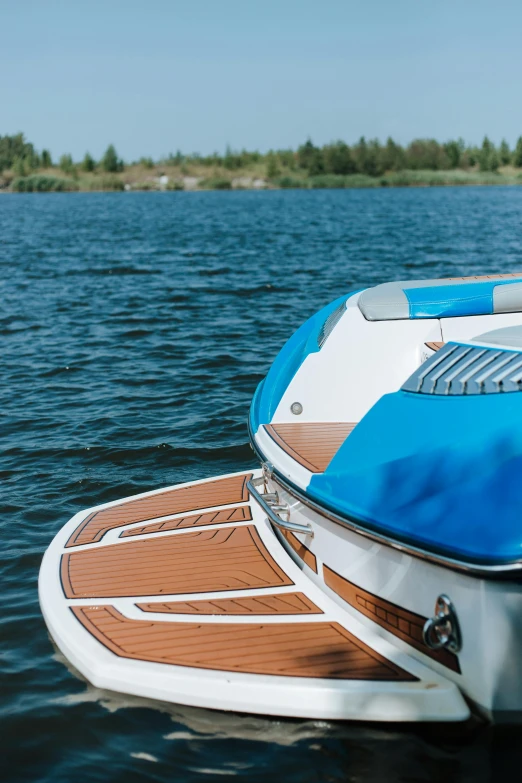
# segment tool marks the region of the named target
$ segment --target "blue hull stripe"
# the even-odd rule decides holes
[[[357,292],[340,297],[325,307],[305,322],[290,338],[276,357],[265,379],[258,387],[250,409],[250,424],[252,432],[256,433],[260,425],[270,423],[283,395],[308,355],[320,350],[318,343],[318,339],[321,328],[328,317],[339,305]]]

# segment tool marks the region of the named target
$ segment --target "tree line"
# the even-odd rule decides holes
[[[125,164],[117,155],[114,145],[110,144],[101,159],[97,161],[87,152],[80,162],[75,163],[70,154],[63,154],[55,163],[48,149],[44,149],[39,153],[35,150],[34,145],[25,140],[24,134],[20,134],[0,136],[0,173],[4,170],[10,169],[18,176],[25,176],[39,169],[49,169],[57,167],[67,174],[72,174],[80,170],[86,172],[92,172],[98,169],[108,173],[116,173],[124,170]]]
[[[305,171],[310,177],[324,174],[347,175],[358,173],[377,177],[389,172],[408,170],[423,170],[442,171],[454,169],[478,169],[484,172],[495,172],[502,166],[522,167],[522,135],[512,150],[505,139],[497,146],[486,136],[480,146],[468,145],[461,139],[441,143],[433,139],[417,139],[404,146],[389,138],[383,143],[376,139],[361,137],[357,143],[350,145],[341,140],[318,147],[309,139],[295,150],[289,149],[271,150],[265,154],[255,151],[234,151],[228,147],[223,155],[216,153],[209,155],[175,153],[156,161],[146,157],[127,164],[118,155],[112,143],[98,161],[87,152],[81,161],[74,161],[70,154],[64,154],[55,162],[46,148],[40,152],[20,134],[0,136],[0,171],[10,169],[18,176],[26,176],[39,169],[59,168],[68,175],[74,175],[81,171],[115,173],[123,171],[127,165],[139,164],[147,168],[163,165],[187,166],[191,164],[214,168],[220,167],[233,172],[260,163],[265,165],[266,176],[270,179],[280,176],[283,171]]]

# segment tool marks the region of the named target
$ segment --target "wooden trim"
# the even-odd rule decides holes
[[[316,473],[324,472],[343,443],[356,426],[354,422],[334,422],[332,423],[285,423],[269,425],[264,425],[265,430],[278,446],[297,462],[311,472]]]
[[[163,603],[157,602],[136,604],[143,612],[198,615],[241,615],[245,616],[272,615],[323,614],[322,610],[317,607],[304,593],[283,593],[269,595],[203,600],[196,600],[188,602],[175,601]]]
[[[74,607],[70,607],[76,618],[93,637],[119,657],[172,665],[214,670],[292,677],[323,678],[327,679],[414,682],[418,679],[371,649],[336,622],[260,623],[209,623],[138,620],[127,618],[111,606]]]
[[[249,473],[176,488],[137,499],[126,501],[102,510],[94,512],[81,523],[68,540],[66,547],[70,547],[98,542],[111,529],[133,523],[146,521],[151,519],[213,507],[248,501],[249,497],[246,484],[253,474]]]
[[[61,572],[63,589],[67,598],[133,597],[138,596],[169,595],[273,587],[293,584],[264,545],[254,525],[239,526],[196,531],[125,542],[68,553],[62,556]]]
[[[317,574],[318,572],[316,556],[291,532],[278,528],[278,530],[303,562],[308,566]]]
[[[215,511],[193,515],[180,517],[156,523],[152,523],[141,527],[126,529],[120,534],[119,538],[126,538],[160,532],[218,524],[223,524],[235,522],[252,521],[252,515],[250,506],[242,506],[222,509]]]
[[[404,609],[361,588],[343,577],[327,566],[323,565],[324,582],[345,601],[364,615],[386,630],[420,651],[427,656],[457,673],[461,673],[458,656],[445,649],[436,651],[429,648],[423,642],[422,630],[427,618]]]
[[[429,342],[425,342],[426,347],[427,347],[433,351],[437,351],[441,349],[445,344],[445,342],[441,341],[433,341]]]

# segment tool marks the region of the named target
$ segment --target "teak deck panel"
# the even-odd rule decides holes
[[[203,624],[179,622],[166,622],[128,619],[112,607],[70,607],[81,624],[102,644],[118,656],[145,661],[198,668],[258,674],[321,678],[392,681],[416,681],[415,677],[403,670],[368,647],[335,622],[257,624],[251,623]]]
[[[402,608],[361,588],[343,577],[327,566],[323,565],[324,582],[346,602],[386,630],[417,649],[427,656],[454,671],[460,673],[460,666],[458,656],[446,649],[432,650],[424,644],[422,631],[427,618]]]
[[[136,605],[144,612],[150,612],[174,614],[231,615],[241,616],[256,615],[279,615],[320,614],[324,613],[303,593],[284,593],[251,597],[205,600],[196,600],[188,602],[179,601],[160,603],[144,603]]]
[[[318,572],[316,556],[291,532],[281,529],[278,530],[303,562],[307,565],[317,574]]]
[[[222,524],[234,522],[251,521],[252,517],[250,506],[246,506],[228,508],[210,512],[182,517],[149,524],[144,526],[125,530],[118,536],[121,538],[187,528],[217,524]]]
[[[268,425],[264,425],[266,431],[277,444],[282,449],[297,462],[313,473],[320,473],[325,471],[342,444],[355,427],[357,423],[343,422],[332,423],[287,423]]]
[[[199,484],[176,488],[145,497],[127,501],[93,513],[83,521],[71,536],[66,546],[69,547],[98,542],[108,530],[131,523],[144,522],[150,519],[224,505],[248,501],[248,493],[246,485],[252,474],[242,474],[222,479],[213,480]]]
[[[92,597],[113,597],[192,593],[287,585],[293,584],[267,550],[254,525],[159,536],[149,539],[127,542],[64,554],[62,558],[61,575],[63,588],[67,598]]]
[[[431,341],[425,343],[426,347],[436,352],[437,351],[441,349],[445,344],[445,342],[441,341]]]

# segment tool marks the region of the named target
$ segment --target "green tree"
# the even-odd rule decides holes
[[[406,151],[406,156],[407,168],[418,170],[428,169],[429,170],[442,170],[450,168],[450,161],[443,146],[434,139],[416,139],[409,144]]]
[[[341,141],[339,141],[323,147],[324,168],[326,173],[341,175],[347,175],[356,172],[356,166],[349,146]]]
[[[384,169],[382,165],[382,148],[378,139],[373,139],[368,143],[367,173],[373,176],[379,176],[384,173]]]
[[[72,158],[70,154],[63,154],[60,158],[59,165],[60,169],[65,173],[69,174],[74,171],[74,164]]]
[[[297,153],[299,167],[308,170],[309,175],[313,176],[324,173],[324,163],[322,151],[314,145],[310,139],[308,139],[305,144],[300,146]]]
[[[40,167],[40,158],[34,149],[29,150],[24,159],[27,167],[28,171],[32,171]]]
[[[357,145],[353,148],[353,152],[358,172],[372,176],[377,176],[383,173],[382,158],[382,149],[377,139],[367,142],[364,136],[360,138]]]
[[[508,143],[504,138],[501,142],[499,149],[499,153],[500,163],[503,165],[509,165],[512,158],[512,154]]]
[[[223,165],[225,169],[231,170],[235,170],[241,167],[243,162],[242,159],[242,155],[237,153],[233,152],[229,145],[227,145],[224,158],[223,159]]]
[[[51,154],[50,154],[49,150],[45,149],[43,149],[41,155],[41,164],[43,168],[50,168],[53,166]]]
[[[296,153],[291,149],[277,150],[277,156],[281,164],[287,168],[293,171],[296,167]],[[254,153],[254,157],[259,155],[259,153]]]
[[[28,166],[32,168],[32,162],[36,158],[33,145],[26,141],[23,134],[19,133],[12,136],[0,136],[0,170],[11,168],[14,164],[15,160],[22,159],[26,161]]]
[[[95,161],[92,157],[87,151],[81,164],[82,170],[86,172],[93,172],[96,165]]]
[[[381,150],[380,163],[383,171],[398,171],[405,168],[406,164],[404,149],[390,137],[388,137],[386,144]]]
[[[444,150],[448,160],[450,168],[454,169],[459,167],[464,149],[464,146],[462,140],[457,141],[451,140],[444,144]]]
[[[181,166],[184,161],[184,156],[179,149],[175,154],[170,153],[167,159],[167,164],[172,165]]]
[[[267,178],[272,179],[280,176],[281,172],[278,163],[278,159],[276,154],[270,149],[266,157],[266,174]]]
[[[354,157],[356,164],[356,168],[359,173],[365,173],[366,169],[368,152],[368,146],[366,140],[363,135],[353,149]]]
[[[513,156],[513,165],[520,168],[522,167],[522,136],[520,136],[517,141],[517,142]]]
[[[470,167],[472,167],[478,164],[480,155],[480,148],[475,146],[470,146],[465,150],[465,155],[467,158]]]
[[[17,176],[25,176],[29,174],[38,167],[40,161],[38,156],[35,152],[30,153],[23,157],[17,157],[14,161],[12,166],[13,170]]]
[[[478,158],[479,167],[481,171],[485,172],[495,170],[491,167],[496,163],[496,167],[498,170],[498,157],[494,146],[487,136],[485,136],[482,145]]]
[[[110,144],[107,149],[101,161],[101,165],[103,170],[109,173],[114,173],[123,170],[123,164],[118,158],[114,145]]]
[[[25,158],[18,157],[13,161],[12,168],[14,172],[17,177],[25,177],[28,173],[28,167]]]
[[[500,158],[498,152],[493,145],[489,158],[489,170],[492,172],[497,172],[500,164]]]

